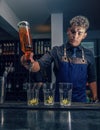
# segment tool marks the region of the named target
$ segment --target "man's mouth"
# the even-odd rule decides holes
[[[76,42],[76,40],[74,39],[70,39],[71,42]]]

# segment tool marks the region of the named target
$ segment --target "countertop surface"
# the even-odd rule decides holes
[[[88,104],[76,103],[72,103],[72,105],[67,107],[61,107],[58,102],[53,106],[46,106],[42,103],[36,106],[29,106],[25,103],[20,103],[16,102],[18,103],[8,103],[0,104],[0,130],[96,130],[94,129],[99,130],[100,128],[100,105],[99,103],[95,104]]]
[[[62,106],[58,103],[57,102],[53,105],[48,105],[50,106],[46,105],[42,104],[44,103],[40,103],[37,105],[27,105],[27,103],[25,102],[6,102],[2,104],[0,104],[0,108],[7,108],[22,109],[26,109],[41,110],[67,110],[65,109],[70,110],[76,110],[74,109],[78,110],[82,109],[80,110],[89,110],[87,109],[94,110],[100,110],[100,102],[98,103],[78,103],[72,102],[71,106]]]

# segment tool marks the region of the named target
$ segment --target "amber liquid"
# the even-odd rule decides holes
[[[19,29],[19,33],[21,48],[22,52],[25,53],[26,59],[28,60],[30,56],[30,54],[33,50],[32,42],[32,38],[30,33],[30,29],[27,27],[20,27]]]

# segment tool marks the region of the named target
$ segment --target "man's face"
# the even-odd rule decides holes
[[[80,45],[81,41],[85,38],[87,34],[85,28],[77,26],[73,26],[69,28],[68,28],[67,32],[68,38],[69,43],[73,46],[77,46]]]

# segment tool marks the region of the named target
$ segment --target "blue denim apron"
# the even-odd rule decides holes
[[[68,58],[66,52],[66,48],[64,48],[64,56],[62,57],[62,61],[59,61],[59,68],[58,72],[56,76],[57,87],[60,87],[58,85],[59,82],[68,82],[73,83],[72,98],[72,102],[86,102],[86,90],[87,74],[87,62],[84,57],[84,52],[82,49],[82,58],[75,58],[77,57],[72,58]],[[59,99],[58,88],[56,90],[56,101],[60,100]]]

